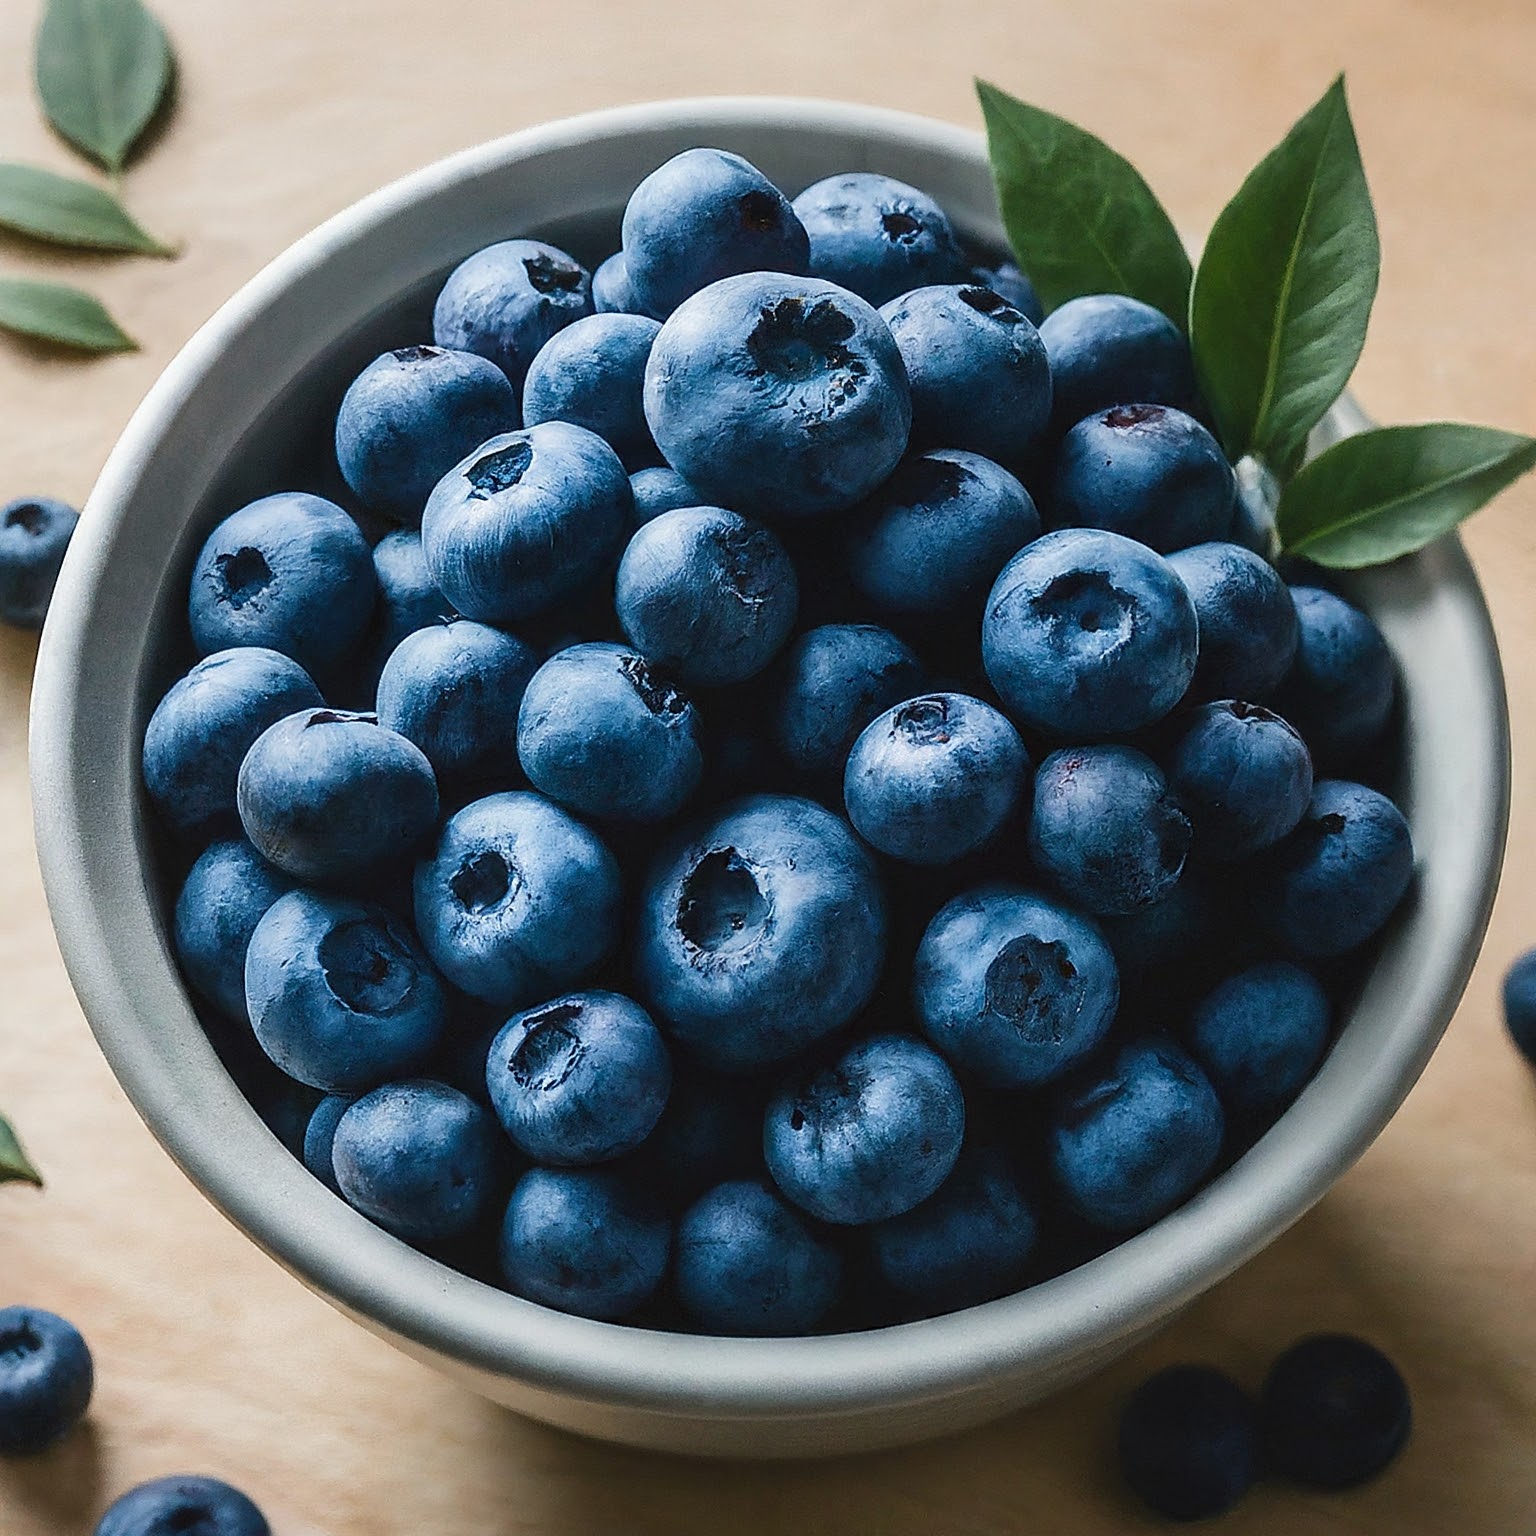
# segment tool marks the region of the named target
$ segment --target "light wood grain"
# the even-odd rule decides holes
[[[1416,1443],[1376,1487],[1331,1501],[1264,1489],[1223,1527],[1236,1535],[1345,1532],[1524,1533],[1536,1508],[1536,1306],[1536,1090],[1500,1033],[1495,990],[1506,961],[1536,934],[1536,796],[1529,748],[1536,719],[1536,489],[1527,483],[1478,520],[1468,539],[1496,613],[1514,702],[1516,765],[1512,858],[1482,965],[1442,1051],[1388,1133],[1310,1218],[1156,1341],[1089,1386],[989,1429],[915,1451],[806,1467],[708,1468],[587,1445],[505,1415],[376,1343],[280,1272],[205,1205],[136,1120],[95,1049],[58,960],[32,859],[24,734],[33,641],[0,634],[0,1093],[50,1180],[46,1195],[0,1190],[0,1297],[50,1306],[78,1320],[96,1349],[100,1386],[89,1429],[37,1464],[0,1466],[0,1530],[8,1536],[81,1536],[113,1493],[163,1471],[206,1470],[244,1485],[269,1511],[277,1536],[689,1536],[720,1531],[805,1536],[1089,1536],[1138,1528],[1106,1470],[1111,1405],[1145,1371],[1172,1358],[1214,1358],[1254,1381],[1271,1353],[1300,1332],[1322,1325],[1364,1330],[1398,1358],[1416,1391]],[[147,228],[187,244],[178,263],[55,257],[0,239],[0,268],[86,278],[146,347],[141,355],[71,366],[0,342],[0,497],[32,491],[83,499],[112,442],[157,371],[217,304],[295,236],[381,182],[453,149],[558,114],[649,97],[751,90],[851,98],[977,123],[969,79],[976,71],[1093,127],[1135,158],[1185,227],[1204,227],[1242,173],[1345,66],[1387,252],[1380,299],[1357,385],[1369,408],[1389,421],[1459,417],[1535,432],[1536,12],[1523,0],[1323,0],[1241,7],[1228,1],[792,0],[744,7],[713,0],[432,0],[158,0],[182,56],[181,104],[159,146],[129,177],[128,199]],[[38,123],[27,70],[34,0],[0,4],[0,155],[69,170],[70,158]]]

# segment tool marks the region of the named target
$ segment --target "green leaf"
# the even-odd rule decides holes
[[[1191,297],[1191,334],[1197,375],[1230,456],[1258,452],[1275,468],[1295,461],[1307,434],[1340,395],[1362,350],[1378,280],[1380,251],[1376,222],[1341,77],[1248,177],[1215,221],[1199,264]]]
[[[990,159],[1005,228],[1016,256],[1048,310],[1085,293],[1125,293],[1153,305],[1183,326],[1191,282],[1190,260],[1169,217],[1137,169],[1100,139],[1060,117],[1024,103],[983,80],[976,83],[988,135]]]
[[[35,78],[44,110],[56,130],[79,150],[115,172],[121,170],[131,150],[155,114],[169,86],[172,69],[171,49],[163,28],[139,0],[49,0],[36,41]]]
[[[0,278],[0,329],[88,352],[103,353],[136,350],[138,344],[125,334],[96,298],[80,290],[66,285],[26,279]]]
[[[111,192],[93,184],[25,165],[0,163],[0,225],[40,240],[74,248],[170,255],[171,251],[143,230]]]
[[[1536,465],[1536,439],[1485,427],[1447,423],[1380,428],[1345,438],[1307,464],[1282,492],[1276,522],[1284,550],[1332,568],[1349,569],[1380,564],[1417,550],[1451,529]]]
[[[26,1156],[12,1128],[4,1118],[0,1116],[0,1184],[11,1182],[25,1182],[40,1188],[43,1183],[42,1178]]]

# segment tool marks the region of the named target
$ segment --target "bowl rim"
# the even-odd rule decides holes
[[[684,98],[586,113],[522,130],[442,159],[363,198],[290,246],[227,301],[170,363],[131,419],[102,472],[64,566],[40,649],[31,713],[32,775],[39,861],[64,961],[101,1048],[141,1116],[193,1182],[264,1250],[343,1310],[386,1329],[413,1351],[444,1355],[472,1369],[598,1404],[641,1406],[653,1413],[741,1419],[855,1415],[875,1408],[943,1402],[990,1377],[1049,1371],[1161,1321],[1230,1272],[1301,1216],[1374,1139],[1420,1074],[1456,1006],[1479,950],[1498,880],[1509,806],[1508,729],[1498,654],[1485,604],[1460,543],[1449,537],[1414,559],[1455,598],[1471,639],[1470,741],[1489,767],[1485,798],[1469,815],[1466,901],[1455,943],[1423,961],[1434,1006],[1393,1033],[1352,1088],[1348,1114],[1336,1100],[1300,1134],[1296,1109],[1192,1201],[1100,1257],[1026,1291],[946,1316],[862,1332],[791,1339],[716,1339],[592,1321],[545,1309],[458,1273],[389,1237],[330,1194],[274,1138],[243,1099],[232,1105],[222,1067],[186,1035],[185,1021],[141,1020],[126,1006],[125,969],[145,959],[120,955],[90,894],[90,864],[112,855],[94,847],[75,777],[80,770],[74,736],[91,705],[76,662],[84,647],[108,548],[161,437],[233,338],[260,324],[265,307],[334,252],[365,238],[416,200],[507,165],[571,146],[656,130],[722,134],[765,127],[862,135],[985,166],[983,136],[967,128],[887,109],[797,97]],[[188,1045],[172,1071],[147,1047],[152,1033],[173,1029]],[[1365,418],[1343,412],[1333,429],[1355,431]]]

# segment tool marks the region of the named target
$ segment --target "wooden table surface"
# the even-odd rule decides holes
[[[1174,1358],[1211,1358],[1253,1382],[1277,1347],[1320,1325],[1364,1331],[1397,1358],[1415,1391],[1416,1443],[1379,1485],[1339,1499],[1261,1489],[1223,1528],[1247,1533],[1521,1533],[1536,1515],[1536,1087],[1500,1032],[1496,984],[1511,955],[1536,938],[1532,732],[1536,729],[1536,484],[1526,482],[1478,520],[1468,536],[1503,643],[1515,718],[1516,794],[1509,866],[1482,964],[1442,1050],[1391,1128],[1317,1211],[1157,1340],[1084,1388],[976,1433],[913,1450],[821,1465],[703,1466],[590,1445],[502,1413],[371,1339],[263,1257],[204,1202],[142,1127],[96,1051],[57,957],[32,854],[24,737],[34,640],[0,634],[0,1096],[49,1179],[46,1194],[0,1189],[0,1298],[53,1307],[79,1323],[95,1349],[99,1386],[88,1428],[36,1463],[0,1465],[0,1531],[7,1536],[84,1536],[109,1498],[148,1475],[197,1470],[231,1478],[264,1504],[277,1536],[580,1536],[784,1533],[796,1536],[1085,1536],[1141,1528],[1106,1468],[1113,1405],[1145,1372]],[[1384,420],[1467,419],[1536,432],[1536,9],[1526,0],[1279,0],[1257,7],[1223,1],[785,0],[751,8],[709,0],[431,0],[154,0],[180,51],[181,104],[160,141],[129,177],[129,201],[149,228],[187,243],[178,263],[47,256],[0,239],[0,270],[71,273],[102,293],[145,350],[101,362],[60,363],[0,341],[0,495],[50,493],[81,500],[140,395],[199,322],[290,240],[383,181],[454,149],[554,115],[670,94],[766,92],[853,98],[975,124],[974,71],[1093,127],[1136,159],[1184,227],[1203,228],[1251,164],[1345,66],[1387,252],[1372,331],[1356,386]],[[0,3],[0,155],[71,170],[73,161],[40,125],[28,82],[34,0]]]

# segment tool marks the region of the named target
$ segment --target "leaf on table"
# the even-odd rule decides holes
[[[1282,493],[1276,521],[1284,550],[1331,568],[1350,569],[1380,564],[1415,551],[1447,532],[1536,465],[1536,439],[1491,428],[1450,423],[1379,428],[1343,439],[1303,467]]]
[[[143,230],[113,193],[97,185],[26,165],[0,163],[0,225],[42,241],[80,249],[167,255],[172,251]]]
[[[26,279],[0,278],[0,329],[87,352],[104,353],[137,350],[137,343],[124,333],[97,299],[81,290],[62,284]]]
[[[1215,221],[1196,271],[1190,309],[1191,336],[1197,375],[1230,457],[1256,451],[1274,468],[1294,461],[1308,433],[1341,394],[1361,353],[1378,281],[1380,250],[1376,221],[1341,77],[1259,164]]]
[[[1097,137],[1056,115],[1024,103],[983,80],[976,83],[987,130],[991,164],[1005,228],[1015,254],[1048,310],[1085,293],[1125,293],[1158,308],[1183,327],[1191,282],[1191,262],[1168,215],[1135,166]]]
[[[35,79],[42,106],[55,129],[75,147],[113,172],[120,171],[166,95],[172,76],[172,53],[164,29],[139,0],[48,0],[36,41]]]
[[[14,1131],[4,1117],[0,1117],[0,1184],[11,1182],[25,1182],[41,1188],[43,1180],[24,1152]]]

